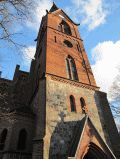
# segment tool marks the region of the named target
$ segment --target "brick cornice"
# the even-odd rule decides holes
[[[84,83],[76,81],[75,81],[65,78],[52,74],[48,73],[46,73],[46,77],[50,77],[52,80],[57,81],[68,84],[73,85],[77,87],[88,88],[86,89],[95,90],[99,90],[100,88],[99,87]]]

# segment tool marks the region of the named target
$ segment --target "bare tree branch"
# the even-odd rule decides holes
[[[13,39],[15,39],[14,36],[18,35],[15,31],[14,27],[17,22],[22,22],[28,19],[29,18],[30,20],[32,9],[34,6],[34,1],[30,0],[0,0],[0,40],[2,40],[6,41],[12,45],[14,45],[16,47],[25,46],[21,44],[19,44]]]
[[[111,102],[110,105],[113,112],[114,117],[116,118],[120,118],[120,68],[118,68],[119,72],[119,73],[116,77],[113,83],[109,92],[109,98],[111,98]]]

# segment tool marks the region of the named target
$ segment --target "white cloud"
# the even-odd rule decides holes
[[[115,121],[119,132],[120,134],[120,118],[118,117],[119,118],[115,118]]]
[[[40,0],[38,1],[34,0],[36,1],[35,8],[33,10],[33,14],[32,19],[30,22],[28,19],[27,24],[27,26],[34,28],[36,30],[40,29],[39,28],[39,26],[43,16],[46,14],[46,9],[50,10],[49,9],[51,8],[52,4],[52,0]]]
[[[86,25],[88,25],[88,29],[91,30],[92,30],[105,22],[107,15],[108,12],[107,11],[105,8],[105,4],[104,0],[71,0],[72,4],[73,2],[74,8],[73,6],[74,10],[73,8],[71,13],[71,9],[68,8],[67,10],[70,14],[71,16],[72,14],[73,18],[79,20],[80,16],[81,18],[81,24]]]
[[[36,47],[34,46],[30,46],[28,47],[23,49],[22,51],[23,55],[22,53],[23,57],[22,55],[23,61],[23,65],[28,66],[28,68],[30,64],[32,59],[34,59],[35,51],[36,51]]]
[[[100,86],[102,91],[104,91],[108,93],[116,76],[117,76],[119,72],[118,68],[120,64],[120,40],[116,42],[111,41],[107,41],[100,43],[95,47],[92,50],[92,57],[95,63],[96,64],[92,65],[93,72],[95,76],[95,78],[97,82],[98,86]]]

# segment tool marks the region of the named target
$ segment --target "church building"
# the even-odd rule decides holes
[[[36,41],[37,41],[35,57],[32,61],[31,64],[30,72],[25,72],[21,70],[19,65],[17,64],[13,79],[11,80],[0,78],[0,155],[0,159],[120,159],[120,136],[116,127],[111,111],[107,98],[107,94],[99,90],[101,89],[97,86],[84,46],[83,41],[79,33],[78,28],[79,24],[77,24],[61,9],[57,7],[55,2],[49,11],[46,10],[46,14],[42,19],[38,35]]]

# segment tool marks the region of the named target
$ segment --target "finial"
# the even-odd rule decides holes
[[[53,6],[56,6],[57,7],[54,1],[53,2]]]
[[[53,12],[59,9],[54,2],[53,0],[53,4],[49,12]]]
[[[47,9],[46,10],[47,15],[49,13]]]

